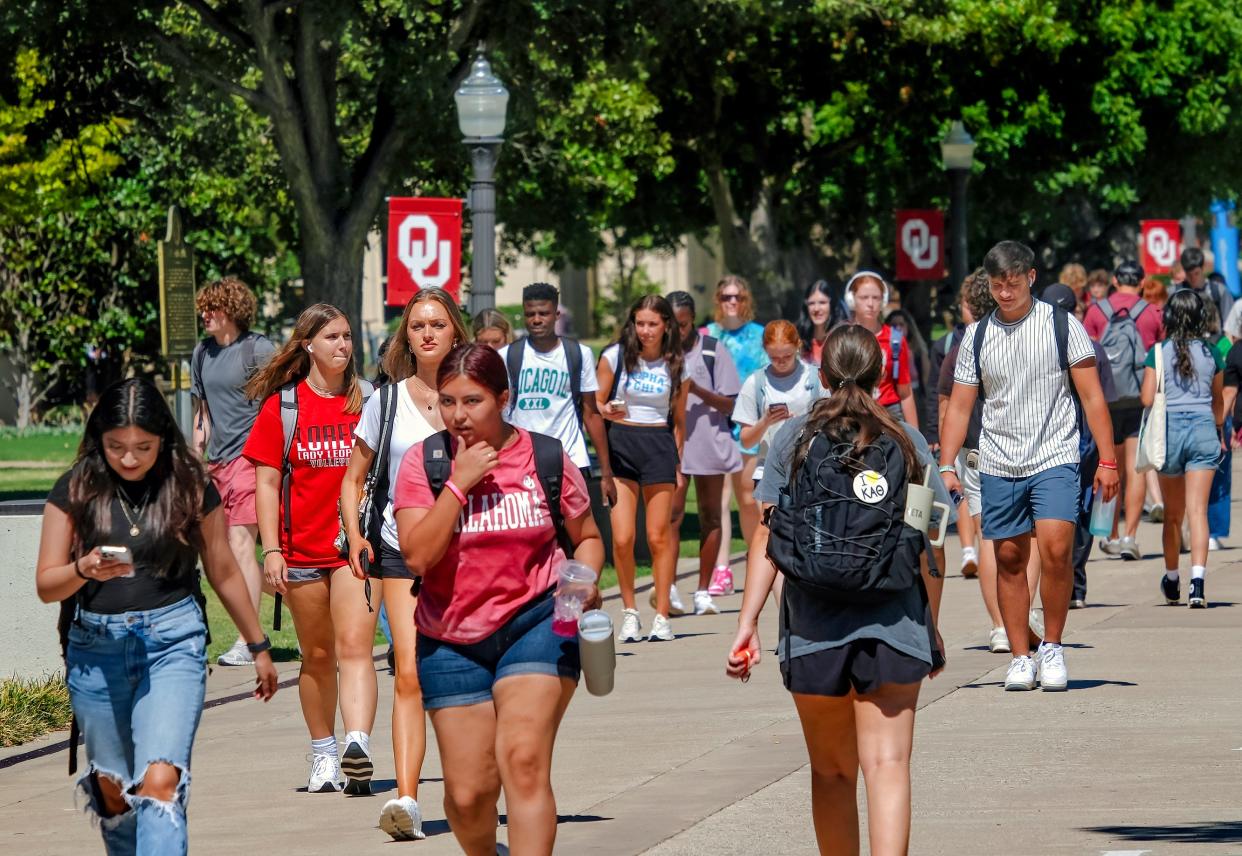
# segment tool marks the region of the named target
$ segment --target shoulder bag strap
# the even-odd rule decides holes
[[[530,431],[534,453],[536,469],[548,503],[548,510],[553,523],[558,543],[567,558],[572,558],[574,553],[574,545],[566,529],[561,502],[564,468],[563,446],[557,438]]]

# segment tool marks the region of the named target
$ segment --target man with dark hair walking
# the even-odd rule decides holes
[[[1216,305],[1223,325],[1228,321],[1235,300],[1224,285],[1209,280],[1205,268],[1205,255],[1202,249],[1193,246],[1184,248],[1180,256],[1180,262],[1186,277],[1183,287],[1198,292],[1200,296],[1210,300]]]
[[[990,250],[983,261],[998,308],[969,326],[964,333],[955,372],[953,389],[941,428],[940,471],[949,490],[960,490],[954,464],[976,399],[984,396],[979,462],[983,537],[994,541],[997,564],[999,606],[1013,654],[1005,682],[1006,690],[1032,690],[1038,680],[1044,690],[1066,690],[1069,681],[1061,643],[1073,587],[1071,556],[1078,511],[1079,430],[1075,394],[1099,447],[1100,457],[1093,488],[1109,499],[1117,492],[1118,479],[1112,429],[1090,339],[1080,323],[1070,314],[1032,297],[1036,275],[1033,251],[1017,241],[1003,241]],[[1033,660],[1026,642],[1031,599],[1025,574],[1034,530],[1043,568],[1040,585],[1045,617],[1044,640]]]

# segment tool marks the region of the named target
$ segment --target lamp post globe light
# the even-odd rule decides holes
[[[943,166],[950,179],[951,196],[950,201],[951,292],[955,293],[967,276],[969,269],[969,261],[967,241],[967,202],[966,191],[973,164],[975,143],[960,120],[954,120],[946,137],[941,142],[941,149]]]
[[[472,220],[472,258],[469,309],[472,315],[495,305],[495,204],[496,200],[494,174],[504,133],[509,92],[493,73],[481,47],[467,76],[455,93],[459,127],[470,154],[473,172],[469,202]]]

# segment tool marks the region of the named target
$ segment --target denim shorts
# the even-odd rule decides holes
[[[1215,470],[1222,454],[1221,442],[1216,430],[1213,414],[1200,412],[1167,412],[1166,452],[1165,465],[1158,471],[1161,476],[1179,476],[1190,470]]]
[[[982,533],[984,538],[992,540],[1014,537],[1032,531],[1035,521],[1050,519],[1077,523],[1079,505],[1078,464],[1066,464],[1049,468],[1027,477],[1002,477],[980,472],[980,489],[982,501]]]
[[[417,664],[424,708],[430,710],[471,705],[491,701],[493,685],[501,679],[515,675],[538,674],[567,678],[577,681],[580,671],[578,640],[557,635],[552,631],[553,597],[550,590],[525,606],[497,631],[482,641],[467,645],[441,641],[419,633],[417,639]]]
[[[96,772],[120,783],[132,810],[102,820],[101,829],[109,853],[185,853],[186,805],[189,799],[191,750],[203,706],[206,677],[206,629],[200,609],[191,596],[171,605],[151,610],[109,614],[80,611],[70,628],[66,662],[71,703],[83,735],[89,767],[79,783],[91,811],[102,816],[100,800],[90,778]],[[143,780],[148,765],[158,762],[170,763],[181,771],[180,783],[171,804],[127,792]]]

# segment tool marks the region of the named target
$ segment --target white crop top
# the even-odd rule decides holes
[[[619,372],[616,397],[626,402],[627,411],[622,420],[631,423],[649,425],[667,425],[670,405],[671,385],[667,364],[664,359],[649,362],[640,357],[634,375],[628,375],[620,358],[620,344],[613,344],[603,351],[601,358],[607,361],[615,375]],[[690,376],[683,360],[681,382],[685,382]]]

